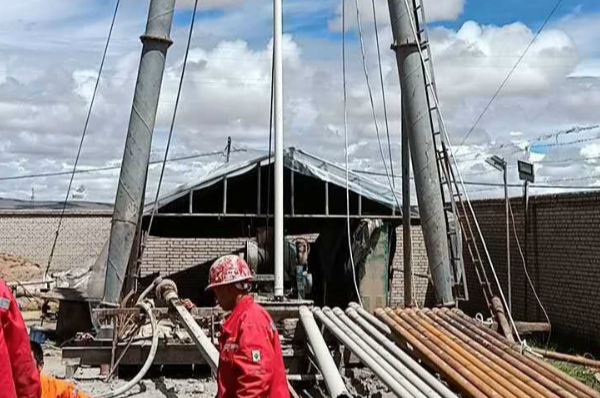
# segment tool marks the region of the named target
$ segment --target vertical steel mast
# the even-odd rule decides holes
[[[284,149],[283,134],[283,68],[282,45],[282,21],[283,17],[282,0],[274,0],[273,6],[274,34],[273,38],[274,54],[274,103],[275,161],[274,165],[275,171],[275,190],[274,227],[275,236],[274,239],[274,247],[275,255],[274,260],[275,294],[275,298],[282,299],[284,295],[284,284],[283,267],[284,257],[283,253],[284,245],[284,176],[283,153]]]
[[[153,134],[167,51],[172,43],[170,39],[175,0],[151,0],[145,34],[141,38],[143,46],[125,147],[114,211],[110,236],[103,300],[104,303],[113,305],[119,303],[128,263],[132,249],[138,224],[140,222]]]
[[[453,281],[451,272],[450,255],[447,226],[437,164],[436,151],[427,92],[428,88],[424,68],[420,57],[418,43],[412,28],[416,26],[414,5],[413,0],[408,2],[414,6],[408,7],[406,0],[388,0],[394,43],[401,85],[403,114],[407,132],[411,155],[421,222],[429,264],[438,300],[444,305],[453,305],[454,301],[452,289]]]

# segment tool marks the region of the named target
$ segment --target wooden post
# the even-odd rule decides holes
[[[227,185],[228,187],[227,181],[228,181],[226,176],[223,180],[223,214],[227,214]]]
[[[257,214],[259,215],[263,214],[261,212],[261,186],[262,188],[261,179],[261,168],[260,161],[257,166]]]
[[[325,185],[325,215],[329,216],[329,184],[326,180]]]

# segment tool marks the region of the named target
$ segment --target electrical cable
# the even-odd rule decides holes
[[[544,314],[549,326],[549,331],[547,339],[546,345],[548,345],[550,341],[552,331],[552,327],[550,319],[547,312],[540,299],[533,284],[527,269],[526,260],[521,247],[519,238],[516,229],[516,224],[512,208],[512,205],[509,200],[509,208],[512,221],[513,229],[514,234],[519,252],[522,259],[523,268],[528,282],[538,303]],[[527,233],[527,231],[524,232]]]
[[[87,131],[99,85],[107,54],[120,3],[120,0],[117,0],[115,6],[107,38],[97,76],[94,88],[88,109],[78,149],[65,198],[51,250],[46,268],[44,274],[43,279],[46,280],[49,272],[56,247],[68,201],[77,166],[81,153]]]
[[[389,126],[387,110],[387,106],[383,73],[382,68],[381,53],[380,48],[380,44],[378,32],[378,25],[377,21],[375,0],[372,0],[373,18],[374,23],[375,37],[377,48],[379,72],[381,85],[382,100],[386,130],[388,148],[390,165],[390,171],[392,178],[392,183],[395,189],[394,171],[393,166],[393,161],[391,145]]]
[[[189,33],[182,68],[176,99],[172,116],[163,162],[159,179],[152,211],[147,231],[146,230],[147,235],[150,235],[155,215],[157,211],[159,202],[159,197],[166,166],[167,159],[174,130],[175,123],[184,80],[188,57],[192,39],[195,19],[199,0],[195,0],[194,6],[191,18]]]
[[[346,71],[346,34],[345,17],[346,11],[345,0],[342,0],[342,69],[343,91],[343,102],[345,146],[346,198],[346,213],[347,237],[349,253],[349,257],[352,269],[352,274],[354,286],[357,296],[358,302],[362,308],[363,305],[358,286],[356,276],[356,270],[353,256],[350,221],[350,207],[349,172],[348,134],[347,105]]]
[[[391,192],[398,207],[400,210],[402,208],[396,194],[392,180],[389,175],[382,144],[378,125],[376,115],[374,100],[370,83],[367,64],[366,63],[366,57],[365,53],[361,19],[358,0],[355,0],[357,15],[357,23],[363,68],[368,92],[375,129],[377,137],[380,154]],[[385,102],[384,107],[385,109]]]
[[[269,125],[269,144],[268,148],[267,187],[267,212],[265,229],[266,236],[264,249],[267,251],[269,247],[269,221],[271,212],[270,208],[271,190],[271,165],[272,149],[273,127],[274,98],[274,85],[275,63],[274,61],[275,57],[275,47],[273,43],[273,48],[271,62],[271,77],[270,100]]]
[[[458,147],[455,153],[457,154],[463,146],[463,145],[475,129],[494,101],[498,96],[504,87],[527,53],[535,42],[546,26],[562,2],[564,0],[558,0],[554,7],[544,22],[538,30],[515,64],[509,72],[504,80],[489,101],[483,110]]]
[[[73,174],[72,170],[71,171],[55,172],[31,174],[5,177],[0,177],[0,181],[4,181],[39,178],[60,176]],[[197,159],[197,158],[214,156],[219,155],[223,156],[225,152],[221,151],[215,151],[172,158],[165,161],[168,163],[187,160]],[[115,166],[110,166],[93,168],[81,170],[76,170],[74,174],[83,174],[106,171],[117,170],[121,169],[121,165],[117,165]],[[247,150],[243,148],[233,148],[230,153],[241,152],[246,152]],[[165,160],[155,160],[149,162],[149,165],[162,164]]]
[[[465,198],[472,215],[478,234],[480,238],[489,263],[504,306],[507,310],[509,320],[520,344],[522,345],[523,341],[520,336],[511,312],[508,308],[508,305],[500,283],[488,249],[472,205],[456,160],[450,151],[449,156],[456,169],[456,173],[463,188]],[[409,12],[409,19],[413,35],[423,68],[428,83],[432,84],[433,80],[427,66],[419,40],[418,32],[413,17]],[[431,90],[433,99],[438,113],[441,129],[448,148],[451,148],[450,138],[447,131],[447,127],[441,109],[436,90]],[[411,10],[408,0],[404,0],[405,5],[407,10]],[[425,25],[422,29],[426,29]]]
[[[557,133],[543,134],[530,139],[527,146],[523,148],[512,142],[489,146],[485,148],[486,151],[495,150],[495,152],[513,147],[518,149],[510,153],[511,155],[517,153],[529,150],[533,145],[535,148],[554,147],[559,147],[572,145],[584,142],[594,141],[595,140],[600,139],[600,137],[595,137],[559,143],[559,142],[548,144],[536,144],[539,142],[548,140],[554,138],[558,139],[561,135],[567,135],[584,133],[596,129],[600,127],[600,125],[593,125],[589,126],[575,126],[567,130],[558,131]],[[459,155],[454,154],[456,158],[461,158],[469,157],[463,161],[469,161],[477,159],[482,154],[478,153],[467,153]]]
[[[356,0],[357,16],[357,23],[360,40],[362,59],[366,82],[368,89],[379,148],[381,157],[393,197],[399,209],[402,208],[398,200],[395,190],[395,181],[393,167],[393,161],[387,111],[387,105],[385,93],[385,88],[382,67],[381,55],[377,21],[375,0],[372,0],[372,6],[375,36],[378,59],[378,68],[381,86],[383,108],[389,156],[391,179],[388,172],[383,151],[375,110],[371,88],[369,82],[369,78],[365,54],[361,20],[358,0]],[[412,303],[418,308],[414,288],[412,291]],[[414,270],[411,269],[411,276],[412,284],[414,287]]]

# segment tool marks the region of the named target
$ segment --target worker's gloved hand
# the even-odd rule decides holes
[[[190,301],[192,300],[187,299],[183,299],[181,302],[184,307],[189,311],[190,311],[195,308],[196,308],[196,306],[195,304]]]

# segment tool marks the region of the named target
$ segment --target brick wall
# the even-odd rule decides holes
[[[581,193],[531,197],[527,233],[525,237],[524,203],[520,197],[511,200],[518,237],[527,258],[527,269],[537,292],[550,317],[554,333],[600,346],[600,238],[600,193]],[[474,208],[505,295],[508,293],[507,278],[505,210],[503,200],[474,201]],[[514,234],[511,226],[511,270],[513,314],[516,320],[531,321],[545,321],[544,317],[528,284]],[[463,306],[468,313],[480,312],[488,314],[471,262],[467,260],[466,265],[471,300]],[[491,271],[487,268],[490,280],[494,282]]]
[[[151,237],[148,241],[142,264],[142,277],[158,273],[165,275],[176,273],[181,274],[183,279],[189,279],[184,272],[194,266],[208,262],[220,256],[241,250],[245,247],[246,238],[228,239],[166,239]],[[87,267],[96,260],[109,236],[112,213],[103,211],[68,211],[64,217],[52,264],[52,270],[63,270],[76,267]],[[46,266],[59,220],[60,211],[0,211],[0,252],[27,258],[31,261]],[[413,249],[415,296],[419,305],[423,305],[427,294],[432,290],[423,276],[427,274],[427,263],[421,228],[413,226]],[[396,305],[403,305],[403,266],[402,227],[397,229],[396,253],[393,262],[393,275],[391,291],[391,304]],[[312,242],[316,239],[317,235],[308,235],[308,240]]]
[[[68,211],[63,220],[52,263],[52,270],[62,270],[77,267],[86,267],[97,258],[109,236],[112,212],[100,211]],[[0,252],[26,258],[35,263],[46,266],[55,236],[60,215],[60,211],[0,211]]]
[[[206,263],[220,256],[241,250],[245,247],[246,238],[228,239],[189,239],[157,238],[153,237],[149,239],[142,263],[142,277],[158,273],[164,276],[176,273],[182,275],[182,281],[192,275],[199,276],[202,272],[189,269],[197,265]],[[421,227],[412,226],[414,281],[414,294],[419,306],[423,306],[433,295],[432,286],[428,283],[427,274],[428,265]],[[397,231],[396,251],[393,261],[393,269],[391,285],[391,294],[390,301],[393,306],[402,306],[404,300],[403,258],[402,226]],[[316,239],[317,235],[304,236],[312,242]]]
[[[245,248],[246,238],[228,239],[212,239],[208,238],[196,239],[174,238],[162,238],[152,237],[148,239],[147,246],[142,261],[142,276],[146,276],[150,274],[159,273],[163,276],[185,270],[193,266],[207,262],[221,256],[235,252]]]
[[[427,257],[421,226],[411,226],[411,232],[413,251],[413,292],[414,298],[419,306],[424,306],[431,294],[434,294],[428,278],[428,264]],[[403,241],[402,236],[403,232],[403,228],[399,227],[396,231],[397,238],[396,243],[396,252],[393,261],[390,302],[392,306],[404,306],[404,280]]]

